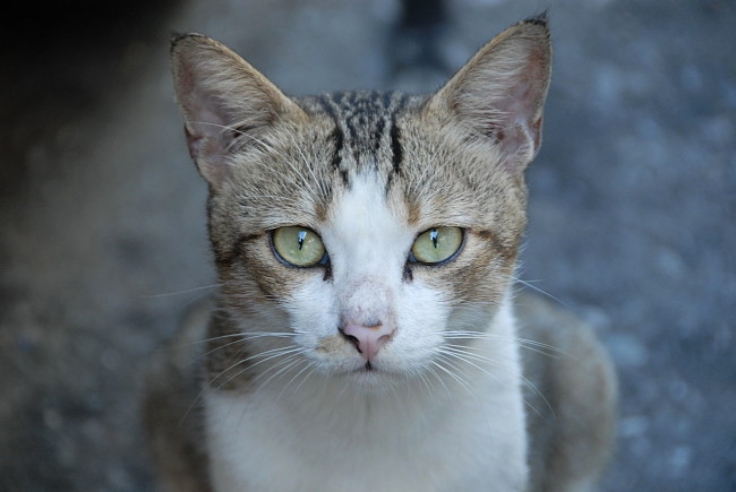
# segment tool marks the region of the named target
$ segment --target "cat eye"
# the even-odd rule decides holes
[[[463,241],[463,230],[458,227],[452,227],[440,226],[428,230],[420,234],[416,239],[411,249],[410,261],[414,261],[426,264],[438,264],[451,259],[461,248]]]
[[[290,265],[300,267],[308,267],[315,266],[325,261],[326,257],[326,250],[320,237],[313,231],[307,228],[298,226],[288,226],[274,230],[272,234],[272,243],[276,254],[281,260]]]

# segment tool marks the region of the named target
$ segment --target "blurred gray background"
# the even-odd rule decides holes
[[[400,88],[424,92],[433,90],[480,46],[509,24],[548,8],[555,46],[555,67],[546,115],[544,147],[527,174],[531,192],[530,219],[520,276],[590,322],[613,355],[622,382],[618,450],[604,484],[605,491],[736,491],[736,143],[736,4],[730,0],[528,0],[447,0],[444,15],[416,25],[403,19],[400,0],[130,1],[120,4],[86,1],[15,5],[5,15],[0,54],[0,491],[151,491],[151,472],[137,416],[144,361],[173,331],[189,303],[210,292],[214,277],[207,245],[204,204],[206,188],[186,154],[180,117],[173,102],[168,63],[168,40],[171,32],[200,31],[229,44],[290,94],[357,88]],[[427,62],[403,70],[406,59]]]

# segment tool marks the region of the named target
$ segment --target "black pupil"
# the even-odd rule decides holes
[[[301,230],[298,234],[298,240],[299,250],[301,251],[303,247],[304,242],[307,235],[307,231]]]
[[[438,247],[438,230],[433,228],[430,232],[430,238],[432,242],[435,249]]]

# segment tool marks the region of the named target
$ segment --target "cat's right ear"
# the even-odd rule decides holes
[[[215,40],[201,34],[186,34],[173,37],[171,45],[172,69],[176,99],[184,116],[187,141],[190,154],[202,176],[216,189],[230,176],[228,156],[237,138],[241,141],[245,138],[257,139],[260,132],[281,118],[306,118],[305,112],[264,76],[234,52]]]

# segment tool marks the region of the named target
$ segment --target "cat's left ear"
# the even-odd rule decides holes
[[[247,139],[257,142],[260,135],[277,121],[287,118],[308,119],[307,115],[295,102],[285,95],[269,80],[235,53],[217,41],[200,34],[186,34],[173,38],[171,48],[172,68],[176,98],[185,119],[187,141],[190,154],[203,177],[216,189],[231,175],[228,157],[236,140],[241,142]]]
[[[500,148],[505,166],[514,172],[521,172],[536,155],[541,143],[543,108],[549,84],[551,71],[551,43],[545,15],[523,21],[505,30],[486,45],[442,88],[428,100],[425,109],[429,114],[444,115],[450,114],[473,133],[483,138],[487,138]]]

